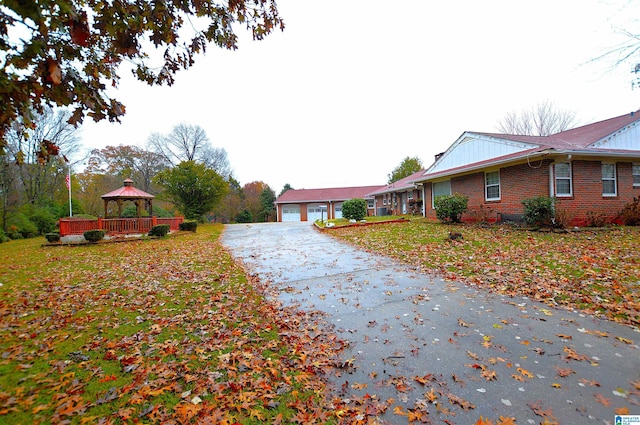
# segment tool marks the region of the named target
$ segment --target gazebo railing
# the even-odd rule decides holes
[[[155,217],[141,217],[139,218],[123,218],[101,219],[102,224],[101,229],[105,231],[105,233],[127,234],[146,233],[155,225]]]
[[[110,218],[106,219],[102,218],[94,219],[62,218],[59,221],[60,236],[76,235],[80,235],[89,230],[102,229],[108,234],[140,234],[147,233],[154,226],[158,224],[169,224],[171,232],[179,230],[179,224],[184,221],[184,217],[159,218],[155,217],[123,218]]]
[[[59,221],[59,231],[61,236],[76,235],[81,235],[85,232],[91,230],[99,229],[99,219],[93,219],[95,220],[87,219],[61,218]]]

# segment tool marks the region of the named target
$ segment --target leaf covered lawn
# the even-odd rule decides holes
[[[42,247],[43,240],[14,241],[0,245],[3,262],[0,268],[0,423],[112,424],[153,423],[182,424],[337,423],[325,398],[325,372],[333,366],[342,343],[332,334],[321,333],[322,318],[313,313],[288,309],[266,299],[257,279],[248,277],[217,241],[222,225],[199,226],[198,231],[160,239],[70,247]]]
[[[606,317],[610,320],[640,326],[640,227],[622,227],[603,229],[582,229],[566,233],[549,233],[529,231],[505,225],[484,227],[473,225],[446,225],[420,220],[377,226],[348,227],[332,230],[330,234],[348,241],[371,252],[387,255],[418,267],[425,272],[438,273],[446,279],[460,281],[509,295],[527,296],[535,300]],[[451,240],[448,236],[450,231],[462,233],[462,239]]]

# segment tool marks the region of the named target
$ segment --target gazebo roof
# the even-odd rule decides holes
[[[106,200],[109,199],[151,199],[155,198],[155,196],[133,187],[133,181],[129,178],[124,181],[124,186],[101,196],[101,198]]]

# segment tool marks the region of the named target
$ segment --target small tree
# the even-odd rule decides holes
[[[434,200],[434,206],[436,213],[436,217],[441,221],[447,223],[457,223],[461,222],[461,215],[468,210],[468,197],[462,195],[458,193],[451,195],[443,195],[437,196]]]
[[[361,220],[365,218],[367,214],[367,202],[363,199],[357,198],[345,201],[342,205],[342,209],[343,217],[349,219],[357,220]]]
[[[418,172],[423,168],[422,161],[417,157],[407,157],[388,175],[388,184],[395,182],[411,175]]]
[[[259,198],[261,209],[259,216],[260,221],[268,222],[275,220],[276,211],[275,202],[276,199],[275,192],[267,185],[260,194]]]
[[[250,210],[246,208],[240,212],[236,215],[235,220],[238,223],[249,223],[253,222],[253,216]]]
[[[154,182],[163,186],[167,198],[184,214],[186,218],[198,220],[213,209],[226,195],[228,188],[227,182],[215,171],[202,164],[191,161],[186,161],[173,168],[162,171],[155,176]]]

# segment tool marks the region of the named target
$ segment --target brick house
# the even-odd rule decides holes
[[[424,217],[436,219],[432,201],[437,195],[459,193],[468,197],[469,211],[463,216],[463,220],[518,220],[523,212],[522,199],[540,196],[555,197],[557,213],[564,215],[565,222],[574,225],[586,225],[596,216],[614,219],[619,211],[636,197],[640,197],[640,111],[639,111],[547,136],[527,136],[470,132],[464,132],[423,174],[411,181],[420,188],[425,201]]]
[[[275,202],[277,211],[277,222],[290,221],[307,221],[312,222],[318,219],[327,219],[342,218],[342,204],[344,201],[356,198],[365,199],[368,204],[368,215],[374,215],[374,210],[373,197],[368,194],[373,192],[384,186],[368,186],[354,187],[288,190],[277,198]]]
[[[422,214],[423,203],[422,198],[422,193],[418,186],[413,181],[424,174],[424,169],[397,181],[389,184],[376,191],[369,194],[369,196],[374,198],[374,207],[375,215],[379,216],[390,215],[413,214]]]

